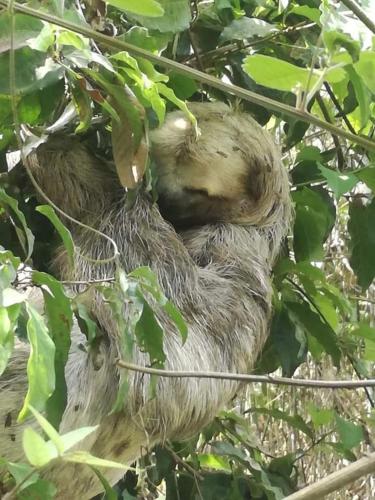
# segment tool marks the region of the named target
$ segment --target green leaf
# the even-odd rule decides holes
[[[232,21],[229,25],[225,27],[221,34],[220,39],[221,41],[250,39],[256,37],[264,37],[277,30],[276,26],[265,21],[261,19],[245,17]]]
[[[10,473],[14,478],[16,482],[16,485],[20,485],[20,490],[22,490],[34,483],[39,479],[39,474],[31,467],[27,464],[7,462],[7,467]]]
[[[51,206],[47,205],[39,205],[35,210],[47,217],[54,226],[61,238],[65,247],[69,261],[70,266],[74,268],[74,243],[70,232],[61,221],[57,216],[54,210]]]
[[[164,304],[164,309],[167,314],[177,327],[180,333],[183,343],[186,341],[188,333],[188,327],[183,317],[180,312],[176,307],[171,301],[167,301],[165,305]]]
[[[105,493],[105,500],[116,500],[118,499],[118,495],[116,491],[111,487],[109,483],[105,477],[100,471],[100,470],[95,467],[91,466],[92,470],[94,471],[103,487],[103,489]],[[123,495],[123,500],[125,500],[124,494]]]
[[[32,125],[36,123],[38,119],[41,112],[41,107],[40,100],[38,94],[31,94],[22,98],[18,106],[18,118],[20,122],[25,123]]]
[[[367,361],[371,361],[371,362],[375,361],[375,341],[369,340],[370,339],[365,339],[365,347],[363,355],[363,359]]]
[[[144,103],[145,106],[151,106],[155,112],[158,118],[160,125],[164,120],[166,107],[165,102],[160,96],[157,87],[154,83],[159,82],[168,81],[168,76],[158,72],[150,62],[144,59],[140,59],[136,60],[126,52],[121,52],[112,56],[112,60],[117,61],[118,69],[121,74],[125,73],[136,85],[132,88],[136,93],[139,100]]]
[[[351,191],[358,182],[357,177],[353,174],[349,172],[348,173],[332,170],[325,167],[319,163],[318,166],[319,170],[327,181],[328,186],[331,188],[337,200],[344,194]]]
[[[2,251],[2,247],[0,247],[0,375],[4,371],[13,348],[14,338],[14,333],[17,326],[20,309],[20,304],[25,301],[25,296],[12,287],[12,283],[17,277],[16,269],[18,269],[21,260],[15,257],[10,251]]]
[[[145,27],[151,30],[157,30],[163,33],[176,33],[188,29],[191,19],[190,0],[159,0],[159,3],[164,10],[164,14],[160,17],[154,18],[136,15],[132,15],[132,17]],[[134,0],[138,5],[142,5],[142,2],[138,2],[138,0]]]
[[[15,303],[15,305],[8,307],[8,308],[0,306],[0,377],[5,370],[14,346],[14,334],[17,323],[18,317],[21,309],[19,305]]]
[[[227,441],[215,441],[211,443],[212,451],[217,455],[225,455],[235,459],[239,462],[243,462],[247,460],[247,455],[245,451],[241,448],[234,445]],[[245,431],[249,430],[248,422],[241,421],[241,417],[237,414],[233,414],[233,411],[230,415],[228,412],[224,412],[224,417],[230,419],[228,418],[234,417],[233,420],[237,425]]]
[[[322,160],[322,156],[319,148],[315,146],[302,146],[302,149],[298,152],[296,160],[296,162],[308,161],[317,162],[321,162]]]
[[[50,333],[55,345],[55,364],[54,362],[56,381],[55,390],[47,403],[47,413],[49,421],[58,429],[67,401],[67,389],[65,379],[65,367],[68,357],[71,342],[70,339],[70,334],[73,322],[73,313],[71,307],[70,301],[65,294],[64,289],[61,283],[50,275],[41,272],[33,271],[32,278],[34,283],[41,286],[44,298],[45,311],[47,316],[48,325]]]
[[[3,130],[0,129],[0,152],[6,148],[12,140],[14,136],[14,131],[6,128],[1,129]]]
[[[168,85],[174,92],[177,98],[184,100],[188,99],[198,90],[198,86],[196,82],[191,78],[180,74],[176,72],[170,72],[169,75],[169,81]]]
[[[172,34],[164,34],[156,32],[152,33],[152,36],[146,28],[139,26],[133,26],[123,34],[118,37],[119,39],[123,39],[127,42],[138,47],[140,47],[154,53],[158,53],[163,50],[167,47],[168,43],[172,38]],[[138,58],[138,63],[140,60]]]
[[[229,460],[221,456],[212,454],[198,454],[197,458],[201,467],[216,470],[223,470],[229,472],[232,470],[230,465]]]
[[[375,95],[375,51],[362,51],[360,54],[359,61],[354,64],[355,69],[359,76],[361,77],[368,88]]]
[[[375,167],[373,166],[369,166],[355,172],[353,172],[355,176],[363,182],[375,193]]]
[[[312,299],[315,305],[334,331],[336,331],[339,325],[339,319],[336,307],[338,307],[338,302],[328,291],[324,285],[318,289],[311,295],[311,299]]]
[[[50,439],[56,448],[59,454],[62,454],[64,450],[64,444],[61,437],[55,429],[49,422],[48,420],[44,418],[42,414],[39,413],[36,409],[29,405],[29,409],[43,430]]]
[[[92,102],[87,92],[84,90],[77,84],[73,81],[71,88],[75,106],[77,110],[80,120],[80,122],[76,128],[75,131],[76,134],[83,133],[90,127],[92,119]]]
[[[12,252],[8,250],[4,250],[0,245],[0,262],[2,266],[1,268],[0,281],[0,288],[4,288],[9,287],[16,277],[17,274],[16,271],[20,265],[21,261],[19,257],[14,256]]]
[[[375,361],[375,328],[370,326],[365,323],[360,323],[359,327],[351,331],[351,335],[364,339],[365,345],[365,349],[363,354],[362,359],[369,361]]]
[[[14,46],[15,49],[29,45],[29,40],[39,35],[43,28],[43,24],[40,20],[24,14],[15,14]],[[2,12],[0,16],[0,53],[10,50],[11,30],[12,25],[11,14],[7,12]]]
[[[15,87],[18,94],[28,94],[46,87],[55,83],[63,77],[65,73],[65,68],[46,55],[47,54],[30,48],[31,47],[24,47],[15,51],[15,60],[16,70]],[[0,56],[0,94],[10,95],[9,74],[9,54],[5,53]]]
[[[130,12],[141,16],[152,17],[158,17],[163,16],[164,12],[164,8],[162,7],[161,2],[157,2],[156,0],[141,0],[143,1],[135,0],[106,0],[106,3],[115,7],[121,10]]]
[[[98,425],[96,426],[92,426],[82,427],[69,432],[60,436],[59,436],[62,444],[64,453],[80,442],[98,429]]]
[[[283,421],[287,423],[291,426],[299,430],[308,436],[308,437],[313,438],[314,434],[313,429],[305,421],[300,415],[290,415],[287,413],[274,408],[275,409],[259,408],[251,408],[251,413],[255,413],[269,416],[274,418],[274,419]]]
[[[305,90],[310,79],[310,88],[317,82],[318,78],[316,74],[311,75],[311,81],[310,78],[310,70],[296,66],[286,61],[265,55],[255,54],[245,58],[243,66],[244,71],[257,83],[264,86],[278,90],[296,92],[303,88]]]
[[[368,325],[368,324],[364,323],[360,323],[358,327],[351,331],[351,335],[357,336],[366,339],[370,340],[375,342],[375,328]]]
[[[351,65],[349,65],[345,68],[350,78],[350,82],[353,86],[356,99],[358,103],[360,116],[361,119],[360,124],[361,129],[366,126],[370,117],[371,109],[370,107],[371,103],[371,97],[370,93],[357,73]]]
[[[25,299],[25,296],[13,288],[6,288],[2,290],[0,290],[0,306],[6,307],[9,308],[10,306],[22,303]]]
[[[334,219],[329,205],[323,198],[319,192],[304,187],[292,194],[293,199],[296,203],[296,214],[294,226],[293,241],[293,245],[295,256],[297,261],[310,260],[320,260],[323,256],[323,244],[329,233],[334,223]]]
[[[172,89],[171,89],[164,84],[159,82],[156,84],[160,94],[167,98],[171,102],[177,106],[180,110],[184,112],[187,117],[191,122],[197,131],[197,121],[194,115],[190,111],[187,106],[185,102],[177,98]]]
[[[55,40],[54,31],[53,26],[49,24],[45,24],[42,29],[35,38],[31,38],[27,41],[27,45],[32,49],[42,52],[47,52],[48,49],[54,44]]]
[[[164,295],[159,284],[155,273],[147,266],[140,266],[128,274],[128,278],[135,278],[143,288],[150,292],[157,302],[162,305],[168,300]]]
[[[63,455],[62,460],[67,461],[65,462],[80,463],[90,465],[94,467],[102,467],[115,468],[119,469],[128,470],[129,467],[113,461],[101,459],[96,457],[85,451],[74,451],[76,452],[71,452]]]
[[[150,293],[157,302],[164,310],[175,324],[179,331],[183,342],[185,342],[188,334],[188,328],[182,315],[172,302],[167,299],[161,289],[154,272],[148,266],[142,266],[129,273],[129,277],[135,278],[139,281],[142,291]]]
[[[321,13],[320,13],[319,9],[314,8],[307,5],[295,5],[288,11],[288,15],[290,14],[294,14],[305,17],[309,19],[315,23],[319,25],[320,23],[320,17]]]
[[[28,487],[17,493],[17,500],[53,500],[56,496],[57,490],[56,486],[52,483],[43,479],[40,479],[28,486]]]
[[[17,226],[15,225],[16,232],[22,247],[26,255],[26,259],[29,259],[32,253],[35,239],[33,234],[28,227],[24,214],[20,210],[18,206],[18,201],[7,194],[4,190],[0,188],[0,208],[2,205],[4,209],[10,208],[12,212],[16,217],[20,223],[22,230]]]
[[[163,367],[166,357],[163,348],[163,330],[156,318],[153,311],[147,302],[144,300],[142,313],[136,325],[135,332],[137,338],[138,344],[141,348],[143,350],[149,354],[151,364],[155,364],[159,367]]]
[[[308,406],[308,411],[311,417],[314,427],[326,426],[330,424],[333,420],[335,416],[334,410],[330,409],[330,410],[318,408],[311,402]]]
[[[286,303],[290,314],[299,324],[305,331],[309,335],[313,337],[324,349],[326,353],[330,355],[335,365],[338,367],[341,355],[338,345],[337,337],[333,329],[328,324],[323,322],[321,318],[318,314],[311,310],[307,303],[287,302]]]
[[[348,35],[339,31],[334,30],[332,31],[325,31],[323,35],[324,42],[329,52],[333,53],[340,52],[340,49],[343,48],[349,53],[351,57],[354,61],[358,60],[360,52],[360,44]]]
[[[34,466],[38,468],[42,467],[58,456],[57,450],[55,447],[44,441],[42,437],[30,427],[26,427],[23,432],[22,442],[25,455],[29,462]]]
[[[270,339],[278,354],[281,363],[283,376],[289,377],[292,376],[297,367],[305,360],[307,348],[307,341],[303,333],[297,329],[295,324],[290,319],[286,309],[283,307],[281,311],[277,311],[272,320]]]
[[[80,328],[87,338],[88,342],[91,343],[98,337],[98,330],[96,322],[92,319],[84,303],[80,302],[80,297],[79,295],[74,298],[74,312]]]
[[[375,253],[375,199],[369,205],[363,206],[351,203],[349,209],[349,214],[348,229],[351,239],[351,251],[350,264],[358,279],[358,282],[363,289],[367,289],[372,282],[375,276],[375,261],[374,257]]]
[[[55,389],[55,373],[54,366],[55,346],[49,335],[43,319],[38,313],[30,304],[26,303],[26,310],[28,314],[27,329],[28,340],[31,346],[31,350],[27,365],[27,372],[29,385],[27,394],[22,408],[17,421],[23,421],[29,413],[29,404],[40,411],[44,410],[48,399]]]
[[[65,45],[72,46],[79,50],[83,50],[89,48],[88,40],[79,34],[68,31],[58,31],[56,38],[56,43],[60,45]]]
[[[341,416],[336,415],[336,424],[339,435],[341,443],[344,447],[349,450],[357,446],[362,442],[364,438],[363,431],[361,426],[355,424],[347,421],[340,417]]]

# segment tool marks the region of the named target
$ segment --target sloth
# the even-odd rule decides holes
[[[163,292],[180,310],[188,326],[188,336],[184,345],[174,324],[163,312],[157,312],[157,318],[164,330],[165,368],[177,371],[216,371],[238,373],[250,373],[267,337],[271,312],[271,269],[289,227],[291,211],[287,173],[281,162],[279,152],[272,139],[250,116],[220,103],[196,103],[189,106],[197,119],[200,132],[198,137],[189,119],[180,111],[169,112],[163,125],[151,133],[152,153],[156,167],[159,207],[141,188],[130,206],[115,176],[76,138],[53,138],[37,150],[32,169],[39,186],[65,212],[113,238],[118,246],[120,264],[127,273],[140,266],[149,266],[156,275]],[[119,326],[101,294],[95,291],[90,308],[103,335],[97,353],[78,348],[86,341],[77,324],[73,326],[71,348],[65,370],[68,400],[59,431],[63,433],[82,426],[97,425],[97,430],[80,443],[78,448],[90,451],[93,455],[129,465],[148,449],[168,439],[185,440],[201,430],[237,395],[240,384],[234,381],[191,378],[158,378],[155,397],[150,398],[150,375],[134,372],[124,373],[116,363],[120,350]],[[27,389],[26,366],[29,350],[28,345],[19,341],[0,383],[0,454],[10,461],[24,461],[21,444],[23,427],[34,423],[17,424],[16,419]],[[115,262],[109,262],[98,265],[82,257],[87,254],[93,259],[109,258],[113,253],[112,245],[96,233],[70,223],[70,228],[77,249],[74,268],[70,268],[65,252],[59,251],[54,266],[61,279],[86,281],[110,279],[115,273]],[[102,490],[93,471],[83,464],[55,462],[41,474],[57,486],[57,498],[89,499]],[[120,383],[127,376],[128,389],[121,411],[111,413]],[[102,469],[110,484],[115,484],[124,472],[117,469]],[[136,347],[133,362],[146,367],[149,363],[149,356]]]

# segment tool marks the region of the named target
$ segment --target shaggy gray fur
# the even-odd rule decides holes
[[[185,186],[196,189],[203,186],[208,194],[223,200],[229,210],[220,214],[217,221],[177,233],[145,195],[139,194],[132,209],[126,210],[119,194],[118,182],[99,161],[74,139],[56,139],[39,148],[33,170],[41,187],[63,210],[108,234],[118,245],[124,270],[130,271],[141,265],[149,265],[157,275],[162,289],[181,311],[189,327],[188,339],[184,346],[171,321],[160,313],[158,317],[165,330],[166,369],[175,370],[250,372],[267,336],[272,293],[270,270],[289,225],[291,213],[287,177],[270,136],[249,117],[221,105],[197,104],[192,107],[201,127],[201,134],[197,139],[181,113],[172,113],[163,128],[153,134],[154,150],[159,166],[160,188],[167,196],[172,191],[183,199]],[[72,346],[66,369],[68,403],[60,429],[62,433],[78,427],[99,424],[99,429],[78,446],[97,456],[129,464],[145,450],[166,439],[184,439],[201,430],[236,394],[240,385],[234,381],[159,378],[155,399],[149,399],[149,375],[129,373],[130,389],[122,412],[108,415],[115,400],[121,374],[115,364],[119,351],[118,344],[119,332],[110,312],[100,295],[93,296],[92,310],[104,335],[99,352],[86,354],[76,346],[85,341],[76,324],[72,333]],[[16,419],[27,389],[26,368],[28,349],[26,345],[18,343],[6,372],[0,380],[0,454],[13,461],[23,460],[21,440],[23,425],[16,425]],[[88,466],[55,463],[43,475],[56,484],[59,499],[89,499],[102,489]],[[74,273],[68,266],[62,251],[56,261],[62,279],[89,280],[110,277],[116,272],[113,264],[95,265],[77,255]],[[75,243],[82,253],[95,258],[109,257],[114,249],[96,234],[71,226]],[[123,473],[117,470],[102,470],[111,484],[115,483]],[[134,362],[143,365],[148,364],[148,356],[136,350]],[[226,197],[225,188],[230,185],[231,193]],[[238,179],[247,182],[246,190]]]

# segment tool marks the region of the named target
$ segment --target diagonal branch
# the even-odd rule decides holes
[[[352,0],[341,0],[342,5],[343,4],[355,14],[365,25],[368,29],[374,33],[375,33],[375,25],[374,23],[356,2]]]
[[[237,86],[226,83],[217,78],[162,56],[153,54],[146,50],[125,42],[94,31],[86,26],[81,26],[66,20],[32,8],[26,5],[15,2],[13,5],[14,11],[23,13],[56,25],[90,38],[108,47],[125,51],[148,60],[156,64],[165,68],[170,69],[190,77],[198,81],[243,99],[271,110],[312,124],[320,128],[342,137],[365,148],[365,149],[375,151],[375,142],[363,136],[354,135],[346,130],[342,129],[315,116],[307,112],[282,103]],[[8,0],[0,0],[0,6],[8,6]]]
[[[364,457],[339,470],[334,472],[326,477],[307,487],[286,497],[285,500],[321,500],[327,495],[340,489],[365,475],[375,472],[375,453],[371,453],[366,457]]]

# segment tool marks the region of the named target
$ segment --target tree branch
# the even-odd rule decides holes
[[[255,375],[221,372],[178,371],[168,370],[145,367],[131,363],[126,362],[118,359],[117,364],[119,367],[133,371],[172,378],[205,378],[227,380],[231,380],[248,383],[261,382],[276,385],[283,385],[305,387],[314,387],[332,389],[346,388],[347,389],[353,389],[365,387],[375,387],[375,379],[357,380],[322,380],[302,379],[282,377],[267,375]]]
[[[237,86],[226,83],[217,78],[162,56],[153,54],[144,49],[135,46],[126,42],[116,39],[95,31],[85,26],[81,26],[76,24],[41,11],[31,8],[26,5],[14,2],[14,10],[20,12],[56,25],[90,38],[108,47],[127,51],[130,53],[148,60],[162,67],[173,70],[190,77],[198,81],[233,95],[276,112],[307,122],[332,133],[345,138],[369,150],[375,151],[375,142],[363,136],[354,135],[349,132],[323,120],[307,112],[282,103]],[[0,5],[4,6],[8,6],[8,0],[0,0]]]
[[[336,471],[323,479],[286,497],[285,500],[320,500],[330,493],[334,492],[353,482],[363,476],[375,472],[375,453],[371,453],[371,454],[356,461],[338,471]]]
[[[352,0],[341,0],[342,5],[343,4],[349,9],[365,24],[368,29],[374,33],[375,33],[375,25],[373,22],[361,8],[357,3]]]

